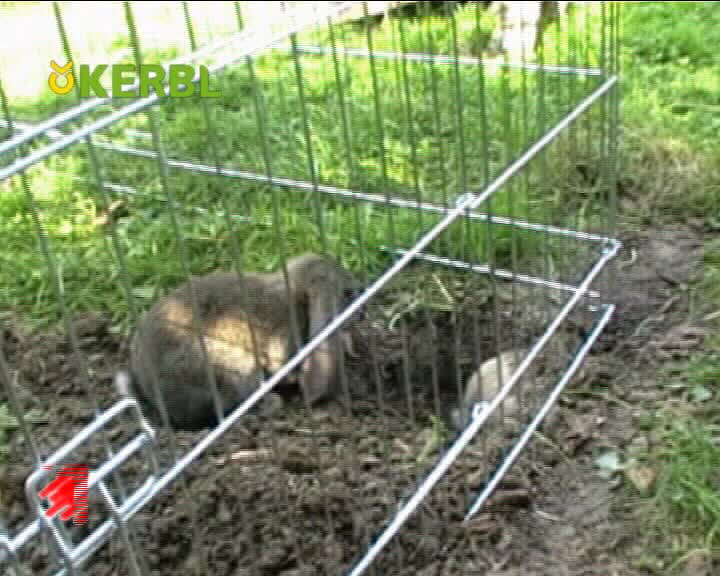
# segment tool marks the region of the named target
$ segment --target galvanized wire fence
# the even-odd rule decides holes
[[[172,62],[207,66],[218,97],[83,98],[78,87],[42,109],[57,112],[30,122],[0,84],[0,185],[8,250],[2,288],[8,311],[59,339],[52,361],[63,368],[52,378],[27,366],[41,358],[43,339],[16,339],[9,319],[0,348],[1,401],[8,410],[11,478],[2,487],[0,559],[14,574],[192,573],[207,574],[468,573],[486,568],[473,525],[581,365],[614,311],[606,297],[613,280],[604,273],[621,246],[613,237],[618,129],[618,5],[602,3],[572,6],[539,23],[519,49],[502,51],[503,30],[524,29],[481,3],[411,2],[373,14],[373,3],[299,3],[280,19],[245,26],[239,3],[219,3],[237,22],[238,33],[220,39],[204,38],[194,21],[203,6],[176,5],[185,56],[168,55]],[[49,503],[38,495],[61,465],[88,465],[89,521],[82,525],[46,515]],[[169,54],[142,51],[146,22],[137,23],[132,3],[124,3],[123,61],[141,65]],[[58,2],[47,6],[63,50],[54,60],[82,62],[72,43],[83,31],[68,24]],[[137,335],[150,307],[170,293],[166,315],[150,338]],[[127,366],[133,353],[139,359],[127,377],[134,382],[131,397],[121,397],[111,382],[115,371]],[[101,342],[87,326],[88,314],[101,311],[118,330]],[[191,282],[178,301],[176,287],[220,268],[227,273],[219,291]],[[296,256],[309,252],[334,263],[317,276],[297,264]],[[180,328],[188,339],[183,354],[156,343]],[[199,413],[208,421],[198,430],[182,429],[183,414]],[[246,354],[234,371],[225,369],[226,360]],[[262,271],[266,283],[242,280]]]

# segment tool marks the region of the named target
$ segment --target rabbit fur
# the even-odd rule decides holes
[[[275,372],[304,344],[326,325],[354,296],[358,287],[352,275],[332,259],[311,253],[305,253],[287,261],[288,284],[282,271],[266,274],[245,273],[239,277],[235,272],[219,271],[193,278],[154,304],[138,324],[131,339],[129,369],[116,374],[116,389],[122,394],[136,396],[154,421],[162,423],[157,393],[162,395],[169,424],[175,429],[198,430],[218,423],[206,357],[211,365],[222,411],[226,414],[249,397],[267,377]],[[313,403],[335,392],[339,349],[345,336],[340,328],[316,348],[300,368],[299,381],[308,401]],[[191,287],[195,297],[203,336],[204,350],[194,329]],[[265,405],[277,408],[280,398],[272,392],[265,397]],[[299,344],[293,336],[292,307],[296,313]]]

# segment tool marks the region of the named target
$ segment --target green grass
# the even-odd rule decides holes
[[[600,79],[453,65],[341,58],[338,67],[330,55],[304,55],[300,58],[303,92],[299,91],[296,63],[290,50],[277,50],[254,60],[255,82],[243,62],[212,80],[224,96],[207,104],[211,122],[210,131],[200,99],[168,99],[155,111],[167,156],[209,165],[220,163],[264,175],[266,154],[274,176],[310,182],[303,108],[310,128],[314,175],[319,184],[451,205],[462,191],[477,191],[599,83]],[[409,246],[441,216],[362,203],[351,204],[255,182],[170,170],[168,185],[176,200],[188,269],[197,274],[232,265],[237,246],[245,268],[259,270],[276,268],[281,248],[275,232],[281,228],[287,253],[322,249],[322,240],[352,270],[371,277],[388,265],[389,255],[377,248],[383,245]],[[106,200],[96,189],[83,143],[28,171],[29,189],[53,253],[69,311],[105,310],[124,328],[129,320],[121,271],[108,228],[96,225]],[[131,286],[141,308],[184,277],[171,213],[162,201],[164,191],[155,161],[99,152],[106,181],[134,187],[140,194],[126,199],[127,214],[114,227]],[[582,183],[567,185],[576,161],[592,162],[598,153],[597,139],[581,137],[599,133],[600,110],[595,109],[578,129],[552,146],[527,174],[494,197],[492,212],[531,220],[590,229],[602,225],[602,195]],[[19,177],[3,185],[0,264],[23,271],[0,279],[0,300],[35,324],[56,323],[59,313],[55,289],[37,241],[31,204]],[[448,32],[447,18],[440,14],[386,21],[371,28],[374,49],[418,51],[477,53],[493,19],[471,7],[460,7],[456,13],[457,38]],[[456,223],[432,247],[449,257],[487,261],[486,227]],[[493,248],[498,265],[510,266],[512,257],[539,268],[539,235],[496,227]],[[574,64],[566,48],[577,45],[590,59],[597,49],[570,29],[549,32],[546,62]],[[117,124],[100,135],[131,146],[150,148],[147,119],[142,113]],[[12,113],[27,121],[52,115],[62,106],[44,91],[35,99],[11,98]],[[336,44],[365,48],[369,33],[361,26],[350,24],[334,29]],[[155,43],[146,54],[146,62],[183,52],[182,46]],[[329,30],[302,34],[297,43],[330,45]],[[185,38],[175,18],[162,28],[168,37]],[[109,32],[105,42],[116,53],[128,45]],[[87,54],[100,54],[102,46],[97,39],[84,48]],[[557,270],[570,268],[559,250],[553,265]],[[229,221],[220,214],[225,210],[253,221]],[[258,124],[255,96],[260,93],[263,123]],[[546,98],[540,106],[540,82]],[[320,206],[324,218],[315,217]]]
[[[710,237],[706,243],[706,247],[704,257],[704,272],[701,290],[703,295],[715,310],[720,309],[720,240],[716,235]]]
[[[664,522],[671,520],[674,526],[673,530],[679,554],[687,552],[683,547],[699,547],[717,551],[720,541],[720,498],[718,498],[720,461],[720,448],[717,443],[717,435],[720,430],[717,426],[707,426],[693,420],[675,423],[666,431],[664,457],[665,463],[655,496],[658,505],[658,509],[665,512]]]
[[[711,48],[720,41],[720,11],[714,3],[643,2],[624,5],[624,92],[623,96],[624,172],[632,181],[633,207],[626,217],[642,226],[700,218],[709,232],[720,230],[720,157],[717,153],[717,136],[720,125],[720,56]],[[682,377],[673,376],[664,384],[683,391],[680,410],[658,418],[661,447],[648,456],[660,473],[652,509],[644,520],[651,532],[664,535],[659,540],[664,548],[656,552],[671,563],[681,564],[684,555],[697,548],[710,550],[714,555],[720,554],[718,531],[720,527],[720,428],[720,397],[718,386],[720,379],[720,342],[714,338],[684,366],[675,367]],[[706,247],[704,279],[693,288],[696,314],[705,315],[720,309],[720,246],[710,233]]]
[[[657,509],[660,513],[658,523],[663,528],[673,525],[676,536],[673,540],[675,557],[681,556],[695,548],[707,549],[716,557],[720,556],[720,390],[720,339],[715,335],[710,338],[703,351],[694,355],[682,369],[681,389],[686,400],[680,413],[669,414],[661,419],[663,444],[658,453],[652,455],[657,463],[663,463],[656,498]],[[720,277],[720,244],[716,241],[707,243],[705,258],[705,277],[696,290],[705,305],[699,310],[712,313],[720,310],[720,293],[717,288]]]
[[[716,557],[720,552],[720,392],[717,385],[720,380],[720,340],[714,338],[705,351],[697,353],[682,369],[683,376],[676,385],[684,400],[655,419],[655,430],[661,441],[649,456],[651,464],[660,471],[655,492],[650,501],[652,505],[646,513],[646,519],[661,537],[659,541],[664,548],[656,553],[670,563],[681,564],[684,556],[696,549],[707,550]]]
[[[717,153],[717,135],[720,130],[720,79],[718,55],[711,47],[720,42],[720,14],[715,3],[645,2],[627,4],[624,8],[624,76],[623,111],[627,169],[645,202],[643,214],[648,221],[663,218],[685,219],[688,215],[703,217],[717,228],[720,209],[720,158]]]

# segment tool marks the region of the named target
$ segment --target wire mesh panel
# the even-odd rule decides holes
[[[114,62],[140,74],[144,64],[171,63],[153,67],[149,91],[121,97],[84,94],[79,63],[87,56],[82,27],[55,2],[41,14],[59,33],[54,62],[75,63],[76,87],[31,109],[49,112],[37,119],[3,76],[0,163],[5,268],[0,407],[9,456],[2,494],[0,560],[17,574],[340,574],[451,574],[488,570],[482,514],[504,498],[522,498],[527,487],[513,485],[508,473],[583,362],[614,310],[605,298],[612,281],[604,272],[621,246],[613,237],[617,140],[617,5],[600,3],[562,8],[551,2],[517,19],[518,3],[434,2],[367,3],[299,3],[265,19],[237,3],[177,3],[155,25],[141,16],[146,3],[115,5],[123,25]],[[87,521],[56,516],[45,490],[62,468],[86,468]],[[191,97],[168,93],[176,73],[170,64],[193,65],[175,90],[197,89]]]

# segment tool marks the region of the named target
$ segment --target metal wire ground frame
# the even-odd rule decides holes
[[[231,91],[219,103],[194,99],[187,107],[155,94],[118,103],[101,97],[84,101],[36,124],[16,120],[1,88],[5,140],[0,142],[0,183],[24,196],[73,358],[87,374],[88,424],[76,433],[64,432],[62,446],[39,446],[13,381],[13,371],[0,346],[0,370],[8,403],[33,454],[25,491],[32,510],[19,522],[2,519],[1,560],[19,575],[26,572],[32,549],[46,539],[52,559],[42,569],[52,574],[92,573],[93,557],[118,532],[129,574],[151,573],[137,534],[136,515],[179,482],[183,504],[193,509],[188,469],[242,422],[330,336],[357,323],[359,313],[366,312],[367,368],[358,389],[346,391],[345,417],[347,476],[362,477],[359,460],[389,472],[386,489],[395,499],[382,510],[384,522],[365,518],[367,501],[355,483],[346,506],[359,512],[365,545],[342,551],[349,575],[358,576],[375,567],[402,565],[407,553],[396,541],[421,535],[423,510],[441,509],[437,517],[469,522],[487,502],[554,405],[613,315],[605,271],[622,246],[614,237],[614,183],[617,148],[617,6],[601,4],[596,39],[590,21],[566,20],[566,45],[513,64],[500,56],[488,62],[468,53],[453,6],[438,16],[426,2],[418,8],[416,29],[398,15],[387,16],[392,36],[386,39],[366,21],[360,32],[340,23],[349,15],[368,10],[362,3],[345,2],[298,10],[268,29],[246,30],[199,48],[188,4],[179,5],[192,53],[176,60],[206,65]],[[193,243],[195,225],[216,231],[213,263],[237,270],[279,268],[300,248],[333,254],[365,278],[364,290],[222,421],[183,450],[172,434],[168,450],[161,455],[152,429],[132,399],[105,405],[100,383],[93,379],[72,320],[78,304],[41,211],[36,176],[40,169],[70,176],[71,186],[86,186],[107,212],[118,199],[147,215],[126,226],[110,217],[102,232],[117,290],[124,298],[128,324],[135,322],[146,302],[139,303],[130,240],[161,221],[173,245],[155,247],[159,263],[175,258],[180,270],[161,278],[168,285],[209,268]],[[430,443],[430,454],[400,468],[386,448],[367,454],[352,425],[370,402],[378,418],[380,444],[405,446],[427,414],[440,417],[442,398],[461,399],[467,376],[483,362],[509,348],[523,351],[512,374],[498,374],[501,384],[494,397],[470,407],[471,419],[449,442]],[[45,466],[80,457],[79,446],[89,439],[98,441],[88,487],[106,513],[84,533],[45,517],[37,492],[48,478]],[[483,482],[464,487],[460,504],[430,501],[444,481],[461,482],[448,472],[471,465]],[[327,457],[330,433],[314,423],[315,407],[303,406],[311,432],[310,454]],[[131,413],[133,434],[114,444],[103,428],[124,412]],[[143,60],[131,4],[124,3],[129,42],[136,63]],[[499,447],[497,430],[513,397],[520,405],[519,415]],[[71,44],[58,4],[53,7],[66,58],[72,61]],[[322,517],[330,537],[343,528],[326,498]],[[302,516],[301,502],[286,485],[277,492],[293,513]],[[396,338],[399,357],[396,378],[383,373]],[[144,461],[143,473],[123,474],[122,465],[134,456]],[[305,557],[300,542],[292,560],[308,570],[320,560]],[[447,36],[438,37],[422,17],[442,19]],[[440,391],[440,371],[452,372],[450,394]],[[199,536],[197,513],[190,512],[192,535]],[[412,335],[425,320],[431,337]],[[348,359],[342,377],[355,382]],[[468,3],[476,16],[479,27],[481,3]],[[312,483],[328,484],[321,470]],[[243,133],[227,133],[231,120]],[[85,170],[70,169],[81,156]]]

